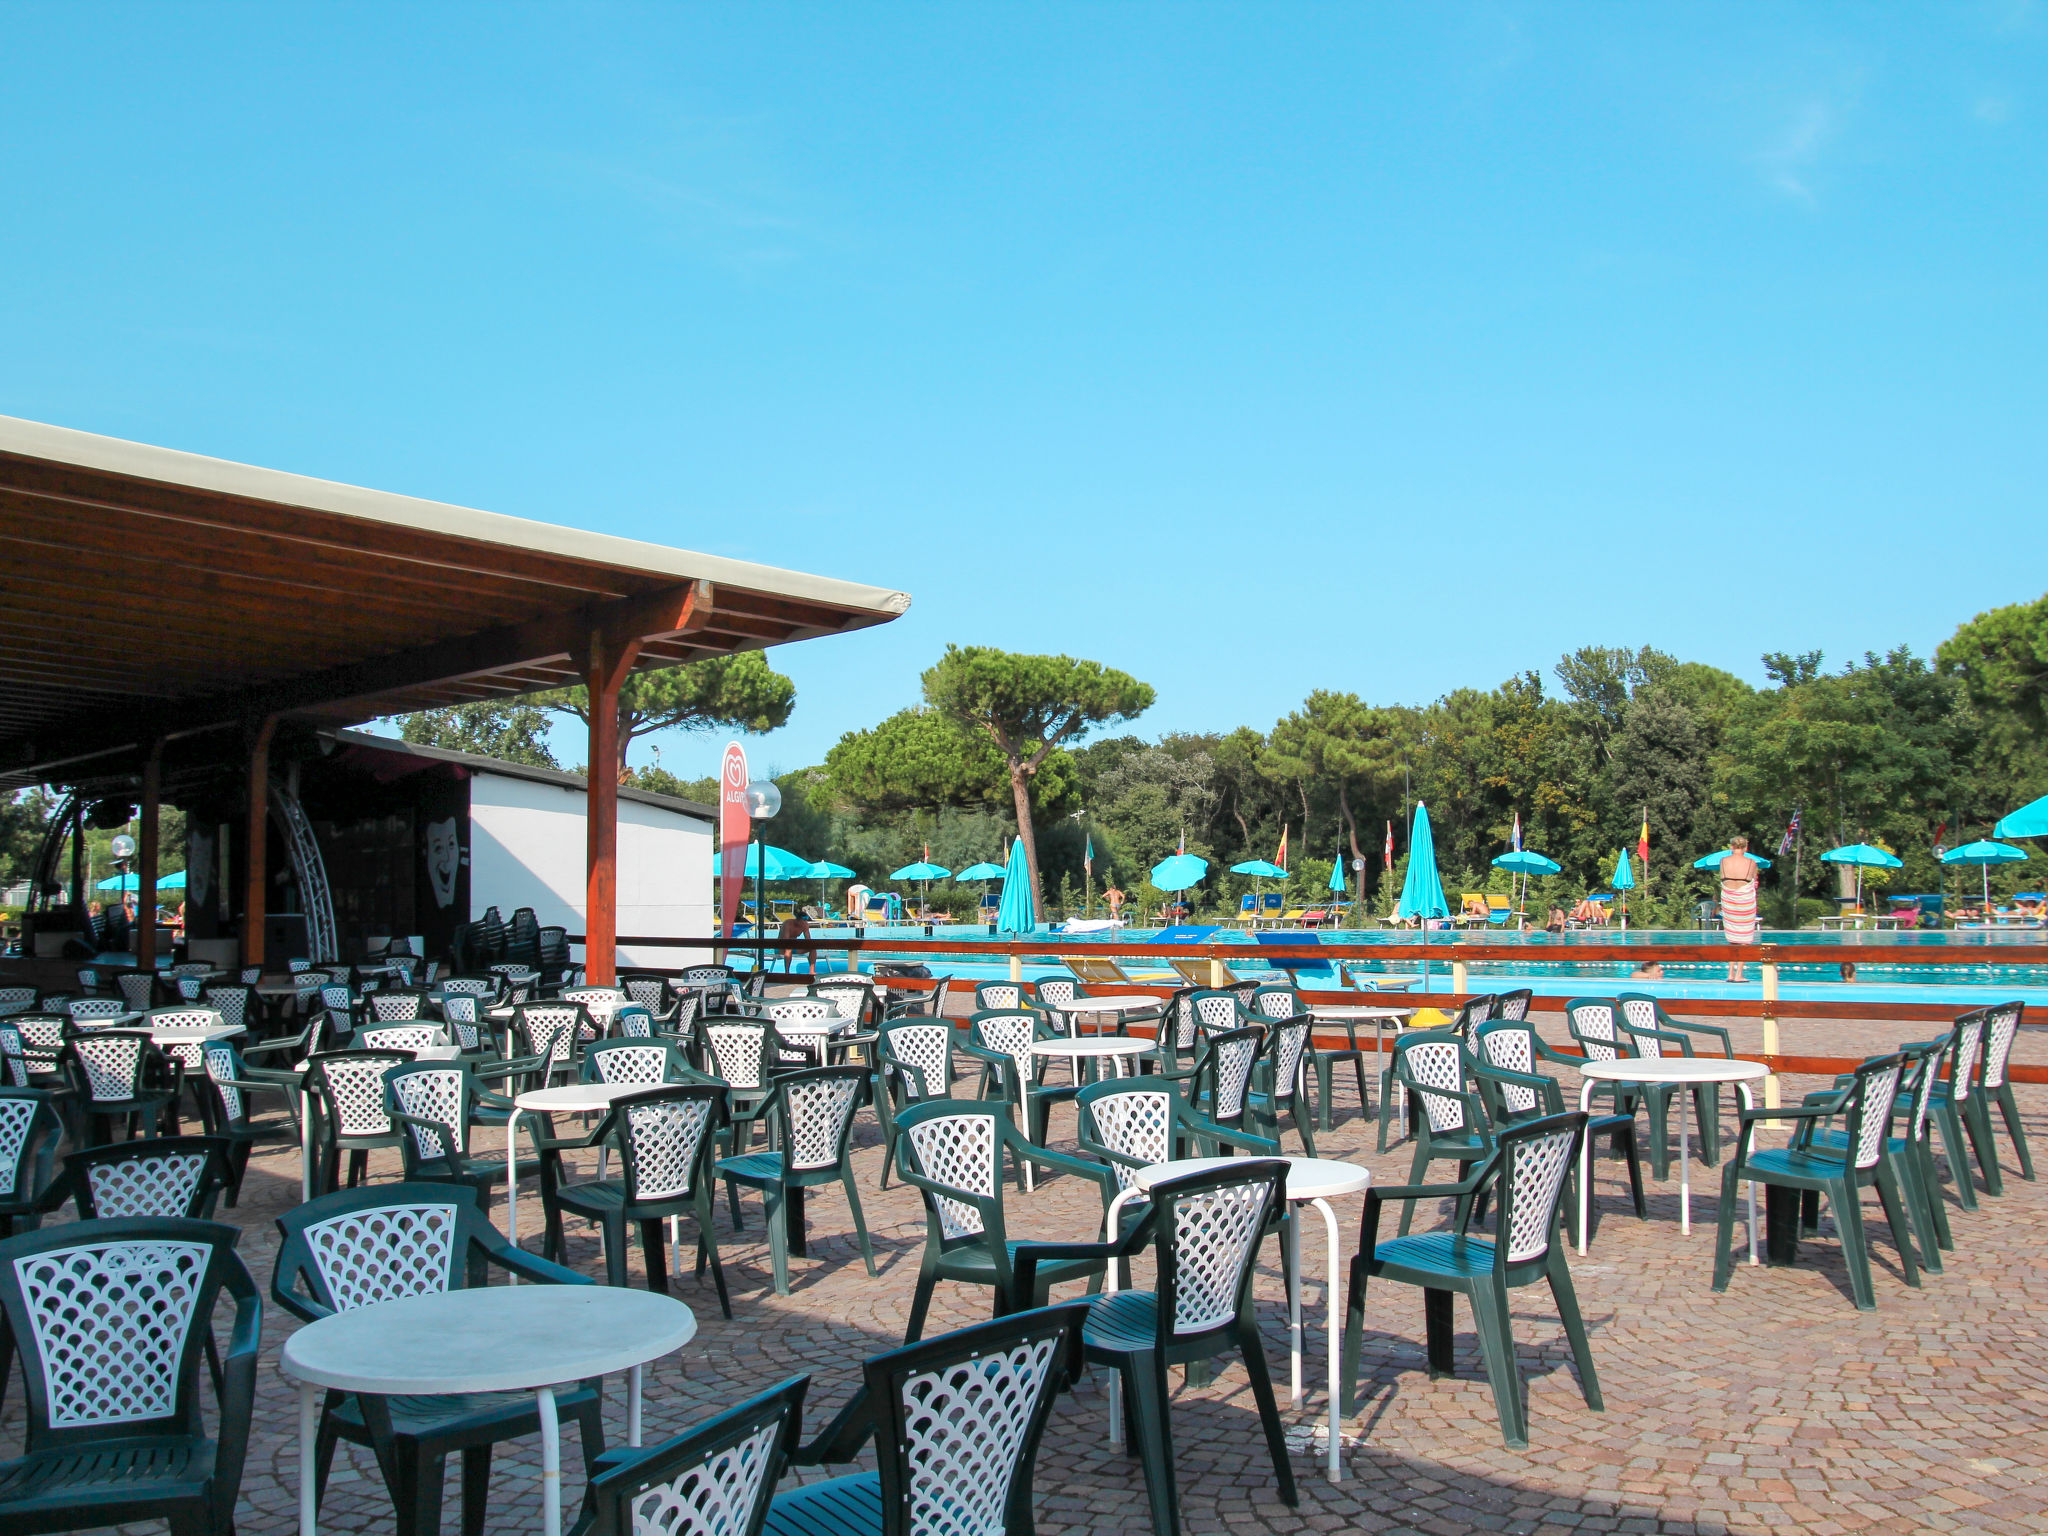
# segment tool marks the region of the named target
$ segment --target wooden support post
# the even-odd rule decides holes
[[[1461,958],[1454,958],[1452,963],[1453,977],[1453,993],[1461,997],[1469,994],[1469,963]]]
[[[1779,1025],[1774,1005],[1778,998],[1779,967],[1775,961],[1766,959],[1760,965],[1762,984],[1762,996],[1767,1008],[1762,1019],[1762,1048],[1765,1058],[1774,1060],[1780,1053]],[[1767,1108],[1780,1108],[1780,1081],[1774,1070],[1764,1083],[1764,1101]]]
[[[1009,956],[1009,979],[1015,983],[1023,983],[1023,965],[1021,952],[1013,949]]]
[[[580,658],[588,696],[589,723],[586,816],[587,879],[585,923],[585,972],[588,985],[610,986],[616,982],[617,882],[617,828],[620,761],[618,706],[620,688],[641,648],[639,639],[619,639],[599,631],[591,634],[585,654]]]
[[[1232,978],[1226,962],[1222,959],[1212,955],[1210,962],[1210,971],[1209,976],[1211,989],[1218,990],[1226,988],[1230,983]]]
[[[275,715],[264,717],[256,727],[250,749],[244,842],[245,872],[243,927],[240,961],[243,966],[262,966],[265,962],[265,927],[267,895],[267,838],[269,757],[276,724]]]
[[[150,741],[142,769],[139,813],[137,922],[135,951],[138,965],[145,970],[153,969],[156,962],[157,925],[155,919],[160,853],[160,817],[162,738]]]

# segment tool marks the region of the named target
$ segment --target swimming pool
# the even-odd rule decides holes
[[[1755,998],[1759,982],[1729,983],[1720,953],[1706,959],[1661,958],[1656,949],[1711,944],[1715,936],[1685,930],[1568,933],[1484,932],[1458,936],[1471,945],[1529,950],[1528,958],[1465,961],[1473,990],[1583,991],[1590,996],[1635,990],[1670,999]],[[1859,1001],[1975,1005],[1997,996],[2048,1006],[2048,965],[1972,964],[1967,952],[2048,942],[2043,930],[1994,930],[1836,933],[1766,929],[1762,941],[1785,946],[1930,947],[1957,950],[1954,964],[1910,965],[1858,964],[1856,982],[1844,983],[1836,961],[1805,963],[1779,958],[1779,997],[1791,1001]],[[1406,990],[1435,996],[1452,992],[1451,961],[1457,949],[1447,934],[1424,936],[1412,930],[1325,930],[1313,935],[1287,935],[1288,941],[1384,948],[1387,958],[1344,959],[1343,968],[1362,977],[1399,975],[1416,978]],[[932,939],[961,945],[970,957],[887,951],[888,938],[924,940],[923,927],[867,928],[860,967],[892,961],[922,963],[969,981],[1007,979],[1009,957],[970,958],[977,943],[1001,942],[983,925],[954,925],[937,928]],[[1064,973],[1058,956],[1101,944],[1123,949],[1145,946],[1159,936],[1161,929],[1126,929],[1116,933],[1044,934],[1046,952],[1026,955],[1022,968],[1026,980]],[[1631,961],[1568,959],[1567,951],[1580,946],[1628,946],[1663,966],[1663,978],[1636,978]],[[1227,961],[1234,974],[1249,976],[1277,969],[1247,934],[1219,929],[1201,942],[1243,946],[1246,957]],[[1120,955],[1119,964],[1150,981],[1141,959]],[[818,928],[813,937],[852,937],[852,929]],[[1161,963],[1156,980],[1179,985],[1180,978]],[[820,969],[842,969],[843,961],[827,957]]]

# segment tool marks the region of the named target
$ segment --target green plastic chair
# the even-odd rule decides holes
[[[1573,1061],[1551,1050],[1524,1019],[1496,1018],[1481,1024],[1475,1033],[1473,1074],[1492,1124],[1503,1128],[1567,1111],[1563,1088],[1554,1077],[1534,1071],[1538,1061]],[[1648,1217],[1633,1113],[1592,1117],[1586,1133],[1589,1139],[1606,1135],[1613,1151],[1626,1159],[1633,1208],[1640,1219]],[[1577,1162],[1568,1173],[1563,1220],[1573,1244],[1578,1242]],[[1588,1201],[1589,1212],[1597,1217],[1597,1209]]]
[[[751,1187],[763,1194],[775,1293],[787,1296],[789,1254],[807,1255],[804,1208],[805,1190],[836,1180],[844,1190],[859,1247],[871,1278],[877,1273],[849,1153],[854,1116],[866,1096],[871,1074],[867,1066],[853,1065],[811,1069],[778,1075],[766,1112],[776,1150],[730,1157],[716,1163],[716,1173],[731,1186]]]
[[[1453,1372],[1453,1295],[1465,1294],[1472,1308],[1486,1373],[1495,1399],[1504,1443],[1515,1450],[1528,1448],[1528,1420],[1521,1375],[1516,1363],[1507,1293],[1546,1280],[1568,1339],[1584,1400],[1594,1412],[1604,1409],[1589,1342],[1558,1233],[1560,1198],[1589,1117],[1572,1111],[1501,1129],[1493,1154],[1458,1185],[1375,1187],[1367,1192],[1360,1250],[1351,1262],[1341,1372],[1343,1414],[1355,1415],[1365,1324],[1365,1299],[1370,1281],[1391,1281],[1423,1288],[1428,1368],[1432,1380]],[[1463,1213],[1455,1229],[1379,1240],[1383,1204],[1455,1197]],[[1468,1228],[1481,1191],[1497,1191],[1496,1237],[1491,1241],[1471,1236]]]
[[[1617,999],[1576,998],[1567,1003],[1565,1011],[1569,1031],[1589,1060],[1607,1061],[1675,1054],[1690,1057],[1694,1052],[1688,1035],[1630,1023]],[[1617,1111],[1629,1113],[1640,1103],[1648,1114],[1653,1175],[1660,1181],[1669,1177],[1671,1157],[1669,1126],[1671,1102],[1681,1093],[1691,1093],[1701,1131],[1702,1154],[1710,1167],[1719,1161],[1718,1140],[1709,1147],[1705,1128],[1712,1118],[1718,1138],[1718,1120],[1708,1108],[1718,1093],[1716,1085],[1607,1082],[1596,1084],[1595,1095],[1611,1095]]]
[[[1483,1101],[1476,1091],[1473,1056],[1462,1040],[1447,1030],[1407,1032],[1395,1042],[1394,1079],[1421,1107],[1409,1184],[1420,1184],[1431,1162],[1451,1158],[1462,1165],[1486,1161],[1494,1152],[1495,1140]],[[1412,1204],[1403,1210],[1400,1233],[1406,1235],[1413,1217]]]
[[[809,1375],[798,1375],[678,1435],[649,1448],[613,1448],[598,1456],[586,1487],[583,1511],[569,1536],[639,1536],[642,1531],[667,1531],[679,1536],[760,1536],[776,1487],[797,1444]]]
[[[1929,1109],[1949,1040],[1946,1035],[1941,1040],[1900,1046],[1904,1091],[1895,1097],[1891,1119],[1905,1115],[1905,1136],[1895,1137],[1886,1132],[1883,1153],[1903,1194],[1909,1220],[1919,1246],[1920,1264],[1932,1273],[1942,1273],[1941,1250],[1954,1247],[1928,1145]],[[1849,1148],[1848,1132],[1824,1127],[1822,1122],[1807,1122],[1794,1137],[1795,1144],[1842,1154]],[[1806,1190],[1801,1197],[1801,1229],[1808,1235],[1818,1234],[1819,1192]],[[1838,1078],[1832,1091],[1805,1095],[1804,1106],[1834,1102],[1853,1081],[1853,1074]]]
[[[1102,1164],[1055,1152],[1025,1140],[1013,1125],[1008,1102],[944,1099],[911,1105],[898,1116],[902,1177],[921,1192],[927,1215],[927,1239],[905,1335],[906,1344],[920,1338],[934,1288],[940,1279],[993,1288],[996,1317],[1042,1305],[1050,1285],[1086,1278],[1092,1291],[1100,1287],[1103,1262],[1097,1258],[1040,1266],[1033,1289],[1020,1286],[1012,1256],[1019,1243],[1007,1237],[1002,1188],[1005,1156],[1076,1174],[1104,1188],[1115,1176]]]
[[[1991,1139],[1989,1120],[1979,1100],[1978,1072],[1993,1009],[1984,1007],[1958,1016],[1945,1062],[1945,1080],[1935,1086],[1930,1110],[1938,1129],[1961,1206],[1971,1212],[1979,1208],[1970,1167],[1970,1155],[1974,1153],[1988,1193],[2002,1194],[1995,1147]]]
[[[1741,1180],[1753,1180],[1771,1189],[1826,1194],[1832,1209],[1857,1309],[1876,1309],[1859,1191],[1875,1183],[1898,1250],[1907,1284],[1919,1288],[1919,1273],[1892,1163],[1884,1156],[1888,1128],[1905,1058],[1893,1054],[1865,1061],[1855,1069],[1849,1086],[1818,1104],[1743,1110],[1736,1154],[1723,1170],[1713,1290],[1726,1291],[1731,1276],[1733,1235]],[[1756,1125],[1770,1120],[1819,1121],[1841,1116],[1846,1124],[1845,1146],[1839,1153],[1794,1145],[1781,1149],[1758,1149],[1752,1144]]]
[[[878,1031],[874,1101],[885,1149],[879,1187],[888,1189],[890,1168],[897,1162],[899,1135],[895,1116],[910,1103],[950,1096],[955,1072],[956,1030],[942,1018],[907,1015],[885,1022]]]
[[[1065,1038],[1063,1032],[1033,1008],[978,1012],[970,1017],[963,1053],[983,1063],[982,1092],[985,1099],[998,1092],[1010,1103],[1019,1130],[1039,1146],[1048,1142],[1051,1107],[1056,1103],[1070,1102],[1078,1090],[1078,1084],[1049,1084],[1043,1080],[1048,1061],[1031,1053],[1030,1047],[1035,1041]],[[1025,1174],[1020,1166],[1018,1176],[1021,1183]]]
[[[1996,1138],[1989,1120],[1990,1103],[1996,1102],[2017,1156],[2023,1179],[2033,1181],[2036,1177],[2009,1075],[2009,1060],[2024,1013],[2025,1003],[2016,1001],[1993,1006],[1984,1036],[1979,1092],[1972,1101],[1981,1123],[1982,1144],[1992,1152],[1992,1167],[1996,1167]]]
[[[1284,1503],[1293,1508],[1299,1501],[1279,1413],[1250,1297],[1258,1250],[1285,1207],[1286,1161],[1260,1158],[1156,1183],[1150,1191],[1153,1220],[1102,1244],[1022,1244],[1017,1253],[1020,1286],[1031,1287],[1041,1263],[1125,1262],[1151,1238],[1156,1260],[1156,1290],[1121,1290],[1093,1301],[1083,1336],[1087,1361],[1117,1370],[1124,1403],[1112,1409],[1112,1442],[1134,1441],[1144,1468],[1155,1534],[1178,1536],[1181,1528],[1170,1424],[1169,1366],[1202,1366],[1218,1355],[1235,1349],[1244,1361]]]
[[[1258,1060],[1266,1045],[1267,1033],[1263,1027],[1253,1025],[1207,1032],[1191,1083],[1191,1104],[1211,1122],[1233,1129],[1244,1129]]]
[[[1269,1030],[1253,1091],[1248,1094],[1244,1122],[1269,1132],[1276,1142],[1280,1134],[1280,1115],[1290,1116],[1308,1157],[1317,1157],[1312,1127],[1313,1112],[1305,1105],[1308,1053],[1313,1027],[1313,1017],[1305,1012],[1290,1018],[1274,1019]]]
[[[766,1536],[1029,1536],[1033,1529],[1033,1483],[1037,1450],[1055,1398],[1081,1373],[1085,1303],[1072,1303],[1004,1317],[890,1351],[865,1362],[862,1388],[815,1442],[792,1453],[796,1465],[851,1463],[870,1436],[875,1440],[877,1468],[796,1487],[776,1497],[765,1521]],[[736,1528],[709,1524],[666,1528],[743,1536]]]
[[[1718,1043],[1722,1059],[1734,1059],[1732,1039],[1725,1028],[1681,1020],[1670,1014],[1656,997],[1638,993],[1620,993],[1615,1000],[1622,1013],[1622,1024],[1637,1045],[1637,1054],[1648,1057],[1669,1054],[1670,1041],[1699,1037]],[[1699,1128],[1703,1159],[1710,1167],[1718,1163],[1720,1142],[1718,1085],[1699,1085],[1693,1089],[1694,1117]],[[1693,1049],[1681,1048],[1680,1054],[1693,1055]]]
[[[1397,1101],[1402,1105],[1407,1124],[1407,1134],[1420,1134],[1421,1122],[1416,1105],[1406,1098],[1405,1089],[1395,1072],[1401,1041],[1409,1031],[1405,1028],[1396,1036],[1393,1057],[1380,1072],[1380,1105],[1378,1117],[1377,1150],[1382,1153],[1388,1150],[1388,1129]],[[1467,999],[1448,1025],[1433,1029],[1414,1031],[1420,1034],[1450,1034],[1462,1041],[1470,1041],[1478,1023],[1489,1016],[1499,999],[1488,994]]]

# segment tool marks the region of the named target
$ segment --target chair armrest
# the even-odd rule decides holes
[[[1281,1148],[1278,1140],[1220,1126],[1188,1110],[1178,1128],[1261,1155],[1281,1156]]]
[[[1766,1120],[1806,1120],[1830,1118],[1841,1113],[1843,1095],[1830,1096],[1827,1103],[1775,1108],[1762,1107],[1738,1111],[1743,1125]]]
[[[1619,1028],[1633,1040],[1654,1040],[1663,1044],[1676,1046],[1688,1057],[1693,1054],[1692,1041],[1686,1036],[1660,1029],[1646,1028],[1617,1022]]]
[[[808,1444],[795,1447],[789,1457],[791,1465],[811,1466],[852,1462],[874,1431],[875,1426],[867,1389],[863,1385],[820,1434]]]
[[[1020,1243],[1012,1253],[1012,1278],[1016,1301],[1027,1305],[1035,1298],[1036,1270],[1040,1263],[1074,1259],[1099,1259],[1105,1263],[1130,1256],[1141,1248],[1150,1235],[1149,1225],[1141,1223],[1128,1229],[1118,1237],[1106,1242],[1043,1243],[1035,1242]]]
[[[1010,1141],[1011,1148],[1039,1166],[1062,1169],[1102,1183],[1113,1181],[1113,1172],[1104,1165],[1047,1149],[1018,1137]]]
[[[488,1252],[489,1260],[526,1280],[542,1283],[593,1285],[599,1283],[590,1277],[515,1247],[501,1238],[502,1248],[495,1245]]]
[[[1696,1034],[1705,1035],[1717,1038],[1722,1045],[1724,1057],[1733,1059],[1732,1041],[1728,1030],[1722,1027],[1672,1019],[1666,1019],[1664,1027]]]

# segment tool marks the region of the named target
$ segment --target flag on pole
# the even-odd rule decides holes
[[[1283,832],[1276,855],[1274,863],[1282,869],[1288,869],[1288,851],[1289,829],[1288,824],[1283,824]]]
[[[1092,874],[1093,855],[1092,832],[1087,836],[1084,854],[1084,869]]]
[[[1522,832],[1518,810],[1514,816],[1512,835],[1512,850],[1519,853],[1522,849]]]
[[[1778,847],[1778,856],[1782,857],[1792,850],[1797,841],[1801,823],[1801,812],[1796,808]]]
[[[1394,861],[1394,840],[1391,821],[1386,822],[1386,832],[1384,848],[1384,867],[1390,871]]]
[[[1186,851],[1185,830],[1183,826],[1181,830],[1177,847],[1177,853],[1184,855]]]
[[[1947,851],[1946,840],[1947,823],[1945,819],[1936,827],[1933,852],[1937,860],[1941,859]]]
[[[1647,807],[1645,806],[1643,813],[1637,848],[1638,860],[1646,868],[1649,856],[1649,841],[1650,837],[1647,819]]]

